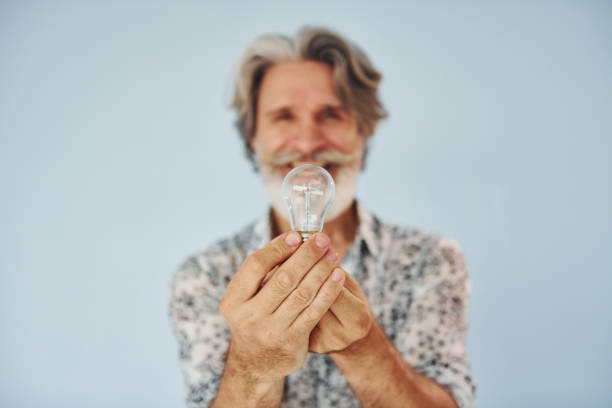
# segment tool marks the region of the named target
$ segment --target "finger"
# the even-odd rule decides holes
[[[271,314],[282,302],[297,286],[306,274],[319,260],[326,252],[329,245],[329,239],[325,234],[317,233],[300,246],[298,250],[281,265],[266,284],[253,299],[254,307]]]
[[[298,285],[279,306],[273,313],[281,324],[281,328],[285,329],[291,325],[296,318],[304,309],[310,305],[319,290],[333,271],[338,255],[334,250],[328,249],[327,253],[314,265]]]
[[[317,353],[325,353],[331,351],[332,347],[335,350],[343,348],[341,344],[333,344],[334,342],[339,343],[339,341],[335,341],[335,337],[329,335],[329,333],[336,333],[341,329],[342,325],[330,309],[327,313],[326,312],[310,334],[309,341],[309,351]],[[328,333],[328,335],[324,337],[323,333]]]
[[[361,300],[347,289],[346,285],[350,278],[347,276],[344,287],[330,308],[330,310],[335,316],[338,322],[343,326],[359,321],[359,315],[355,312],[363,305],[363,301]]]
[[[342,325],[337,317],[330,308],[328,312],[324,314],[324,315],[318,323],[315,329],[316,330],[318,329],[324,331],[322,332],[328,331],[335,330]]]
[[[290,327],[300,332],[309,334],[329,309],[339,294],[343,286],[345,279],[345,272],[340,268],[335,268],[331,275],[321,288],[310,305],[300,313]]]
[[[364,298],[367,299],[366,295],[365,294],[361,289],[359,285],[353,277],[348,273],[347,272],[346,280],[344,286],[346,289],[358,297]]]
[[[300,246],[301,238],[298,234],[292,231],[281,235],[275,238],[271,241],[263,248],[254,252],[245,260],[228,285],[225,293],[231,293],[233,301],[238,304],[246,301],[252,297],[256,292],[266,274],[271,271],[274,267],[287,259]]]

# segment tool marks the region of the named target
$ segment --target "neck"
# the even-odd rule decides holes
[[[324,222],[323,232],[329,236],[333,247],[339,254],[342,257],[346,252],[355,239],[358,230],[359,222],[356,201],[352,201],[354,202],[337,217],[332,220]],[[277,236],[292,229],[288,220],[277,213],[275,209],[271,209],[271,236]]]

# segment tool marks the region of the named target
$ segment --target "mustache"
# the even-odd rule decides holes
[[[311,155],[306,155],[302,153],[293,151],[282,151],[262,161],[269,166],[279,167],[283,167],[288,165],[292,165],[297,162],[305,162],[312,161],[321,163],[322,166],[329,165],[338,166],[342,166],[354,161],[362,158],[363,153],[360,149],[356,153],[349,154],[333,149],[329,149],[318,152]]]

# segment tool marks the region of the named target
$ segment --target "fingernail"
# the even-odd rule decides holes
[[[332,280],[335,282],[340,282],[344,276],[344,272],[341,269],[337,268],[336,268],[333,273],[332,276]]]
[[[330,249],[328,249],[326,256],[331,262],[335,262],[337,260],[338,256],[338,255],[334,250]]]
[[[293,232],[291,232],[286,236],[285,241],[288,245],[294,247],[294,246],[298,245],[301,240],[297,233]]]
[[[318,247],[323,248],[329,245],[329,238],[324,234],[317,234],[315,238],[315,243],[316,243]]]

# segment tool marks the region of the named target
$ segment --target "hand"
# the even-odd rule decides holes
[[[298,233],[290,232],[273,239],[267,246],[247,257],[227,287],[220,304],[220,310],[230,326],[232,337],[228,358],[247,375],[261,381],[276,381],[301,367],[307,355],[310,333],[335,301],[343,286],[345,274],[340,271],[333,273],[336,257],[335,252],[329,250],[329,238],[323,234],[316,234],[302,245]],[[276,270],[265,286],[260,287],[264,277],[277,266]]]
[[[370,332],[374,319],[366,296],[351,275],[345,272],[346,276],[344,287],[330,309],[323,317],[312,332],[310,338],[309,351],[323,354],[343,350],[362,339]]]

